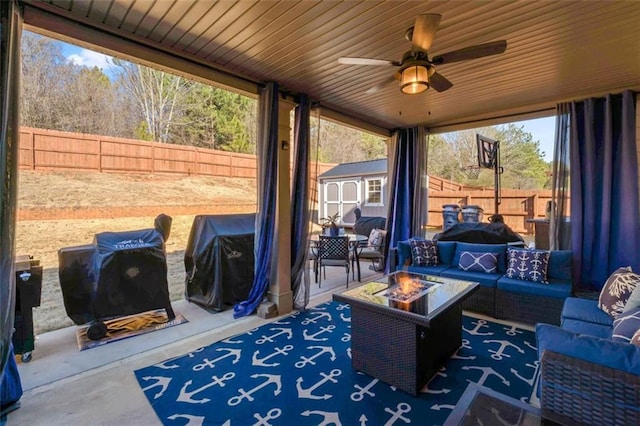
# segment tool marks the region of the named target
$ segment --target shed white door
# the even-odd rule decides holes
[[[339,213],[341,223],[347,223],[351,224],[355,222],[355,216],[354,211],[360,201],[360,181],[356,180],[350,180],[348,181],[342,181],[326,182],[324,186],[324,213],[322,217],[327,217]]]

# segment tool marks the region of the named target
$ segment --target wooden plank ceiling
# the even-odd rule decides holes
[[[73,33],[71,26],[81,26],[97,32],[90,46],[99,51],[100,31],[237,75],[254,82],[278,81],[283,89],[296,93],[306,93],[324,107],[388,129],[419,124],[442,129],[458,124],[499,117],[495,122],[508,121],[509,114],[551,115],[557,102],[640,88],[640,1],[340,1],[286,0],[282,1],[128,0],[27,0],[26,8],[39,14],[64,17],[69,24],[54,29],[63,39]],[[499,40],[508,40],[505,54],[439,66],[437,71],[453,83],[452,89],[439,93],[432,89],[418,95],[403,95],[395,82],[375,93],[366,93],[367,89],[390,77],[396,67],[341,65],[336,62],[342,56],[377,58],[399,61],[412,44],[403,36],[420,13],[440,13],[442,19],[429,53],[430,57],[469,46]],[[26,28],[38,30],[30,20],[31,14],[25,13]],[[123,46],[122,57],[129,57]]]

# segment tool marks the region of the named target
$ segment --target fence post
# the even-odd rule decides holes
[[[102,142],[102,138],[98,138],[98,172],[102,173],[102,153],[103,149]]]
[[[32,132],[29,132],[31,140],[30,142],[31,148],[31,154],[32,160],[31,158],[32,166],[32,170],[36,170],[36,162],[35,143],[35,132],[31,131]]]

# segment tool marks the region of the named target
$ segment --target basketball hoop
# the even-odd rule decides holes
[[[480,167],[475,165],[465,167],[461,170],[464,172],[468,179],[472,180],[476,180],[478,179],[481,168]]]

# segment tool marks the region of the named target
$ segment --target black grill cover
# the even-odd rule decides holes
[[[188,300],[216,310],[223,310],[225,304],[234,304],[247,299],[251,289],[254,276],[254,258],[255,214],[236,214],[232,215],[201,215],[194,218],[184,258],[186,272],[185,291]]]
[[[78,325],[94,321],[135,314],[156,309],[166,309],[169,319],[174,319],[174,314],[170,302],[167,278],[167,267],[163,234],[155,228],[135,231],[99,233],[95,235],[94,244],[64,248],[59,251],[59,277],[65,306],[68,316]]]
[[[433,240],[444,241],[453,241],[473,243],[499,244],[512,243],[522,243],[524,246],[524,240],[519,234],[511,230],[506,224],[498,222],[494,223],[470,223],[469,222],[455,224],[445,231],[434,236]]]
[[[375,228],[384,230],[385,228],[386,219],[383,217],[375,217],[361,216],[355,223],[353,227],[355,233],[359,235],[363,235],[368,237],[373,229]]]

